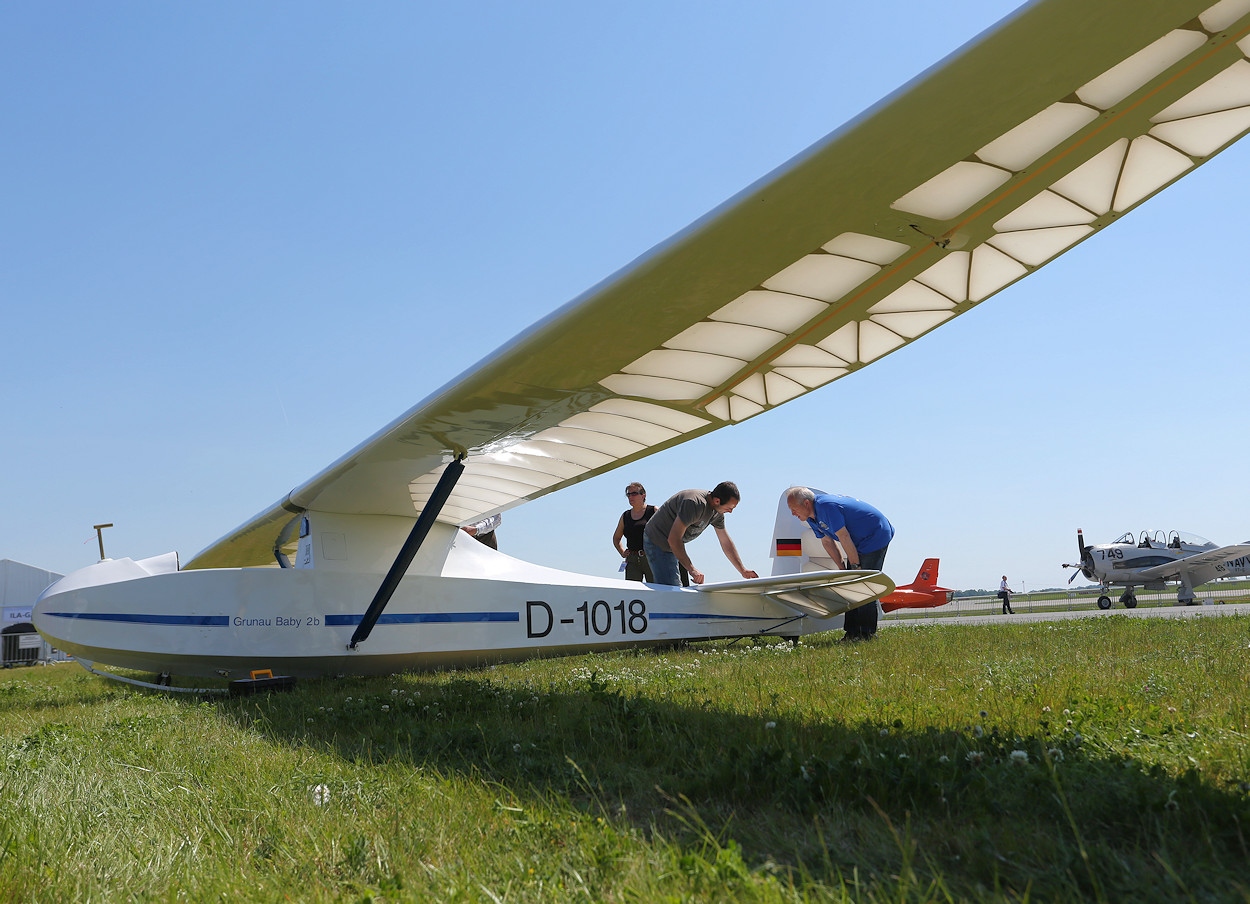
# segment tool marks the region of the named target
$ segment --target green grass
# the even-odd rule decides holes
[[[872,644],[845,645],[820,636],[801,644],[702,644],[664,653],[636,652],[531,662],[483,670],[301,683],[295,692],[250,698],[172,699],[107,684],[70,665],[5,671],[0,684],[0,901],[871,901],[1250,901],[1250,699],[1250,619],[1143,620],[1111,617],[1075,623],[931,627],[922,631],[885,630]]]

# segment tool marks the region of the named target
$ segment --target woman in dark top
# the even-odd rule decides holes
[[[626,495],[631,507],[623,513],[618,521],[613,538],[614,547],[625,561],[625,576],[627,580],[653,582],[653,577],[643,547],[643,532],[648,521],[655,512],[657,508],[646,504],[646,491],[640,483],[631,483],[626,489]],[[626,549],[622,551],[621,544],[622,537],[626,538]]]

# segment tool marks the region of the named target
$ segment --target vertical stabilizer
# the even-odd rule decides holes
[[[931,590],[937,586],[939,560],[935,558],[925,559],[913,583],[910,587],[915,590]]]

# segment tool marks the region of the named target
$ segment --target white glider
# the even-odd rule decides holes
[[[1107,226],[1245,134],[1250,122],[1250,0],[1043,0],[1025,6],[933,68],[664,243],[552,314],[178,568],[175,559],[106,561],[71,574],[47,590],[34,609],[35,626],[53,644],[85,660],[161,672],[242,677],[259,668],[299,675],[370,673],[691,638],[771,632],[794,635],[830,627],[821,616],[875,599],[894,588],[884,575],[801,575],[781,592],[768,579],[685,591],[575,575],[529,565],[468,541],[458,527],[773,408],[875,361],[984,301]]]

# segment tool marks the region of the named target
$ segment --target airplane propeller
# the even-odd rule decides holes
[[[1074,564],[1064,563],[1062,567],[1067,568],[1071,567],[1076,569],[1068,580],[1068,584],[1071,584],[1077,575],[1085,572],[1090,579],[1092,579],[1093,569],[1092,555],[1090,555],[1084,542],[1082,529],[1077,529],[1077,535],[1078,549],[1080,560],[1080,564]]]

